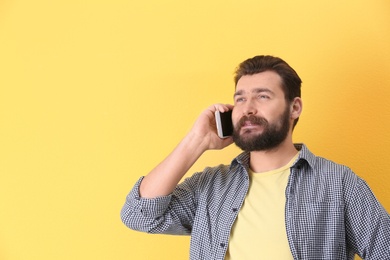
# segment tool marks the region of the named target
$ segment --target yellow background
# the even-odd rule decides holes
[[[294,141],[306,143],[313,152],[349,166],[368,182],[386,209],[390,210],[390,47],[390,2],[386,0],[363,1],[359,0],[340,1],[284,0],[277,1],[247,0],[148,1],[2,0],[0,4],[0,260],[137,259],[188,259],[189,238],[143,234],[129,230],[120,221],[119,213],[126,196],[135,181],[166,156],[188,130],[201,111],[214,102],[231,103],[234,87],[232,78],[234,69],[240,61],[258,54],[268,54],[280,56],[296,69],[303,80],[304,111],[295,132]],[[228,163],[240,150],[232,146],[222,151],[209,151],[201,158],[191,171],[202,170],[204,166]]]

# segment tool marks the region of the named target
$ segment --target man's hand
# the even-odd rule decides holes
[[[233,143],[232,137],[224,138],[220,138],[217,133],[216,123],[215,118],[215,113],[217,110],[223,113],[233,109],[233,106],[228,104],[224,105],[225,104],[214,104],[202,112],[198,118],[190,132],[186,138],[199,138],[204,151],[212,149],[222,149],[229,145]]]

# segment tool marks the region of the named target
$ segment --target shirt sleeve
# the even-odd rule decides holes
[[[357,179],[354,185],[352,185],[350,196],[348,196],[346,206],[346,232],[351,245],[359,256],[364,259],[390,259],[390,216],[376,198],[365,181],[357,177]]]
[[[181,208],[184,206],[171,194],[167,196],[158,197],[150,199],[140,197],[139,187],[144,177],[141,177],[136,183],[133,188],[127,196],[125,203],[121,211],[121,219],[124,224],[131,229],[138,231],[150,233],[185,235],[190,235],[190,230],[189,226],[185,221],[189,218],[183,214],[186,210]]]

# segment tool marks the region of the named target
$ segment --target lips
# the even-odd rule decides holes
[[[257,125],[255,124],[250,121],[246,121],[241,125],[244,126],[252,126]]]
[[[251,130],[258,127],[260,126],[257,124],[255,124],[251,123],[253,122],[247,121],[242,125],[241,124],[240,130],[247,131]]]
[[[239,128],[242,130],[247,131],[257,128],[261,127],[261,126],[257,124],[252,124],[251,122],[247,122],[249,123],[246,123]]]

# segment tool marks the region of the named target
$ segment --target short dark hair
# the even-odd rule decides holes
[[[259,73],[266,71],[274,71],[281,77],[282,81],[282,87],[285,97],[286,101],[291,102],[293,101],[295,97],[301,97],[301,84],[302,82],[296,71],[283,60],[280,58],[268,55],[260,55],[248,59],[239,64],[235,72],[234,80],[235,82],[235,86],[237,86],[237,83],[241,77],[247,75],[251,75]],[[294,123],[294,127],[298,121],[298,117]]]
[[[288,65],[285,61],[277,57],[266,55],[260,55],[248,59],[242,62],[237,68],[235,72],[235,85],[237,85],[238,80],[243,76],[247,75],[251,75],[259,73],[266,71],[273,71],[277,73],[282,79],[283,89],[285,96],[288,101],[292,101],[296,97],[301,97],[301,85],[302,81],[294,69]]]

